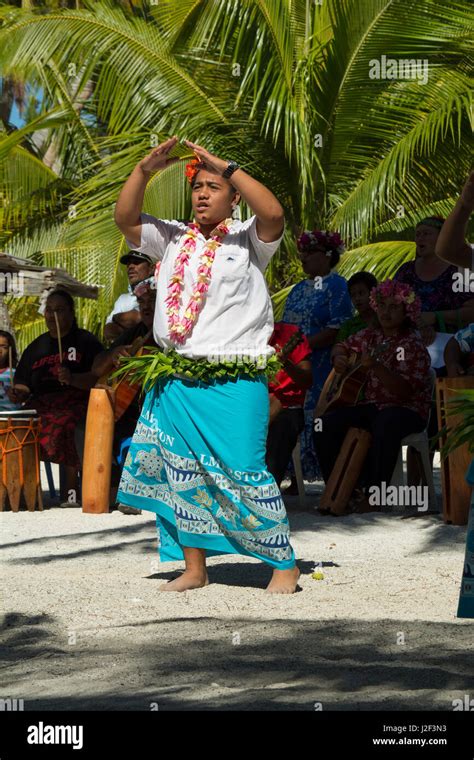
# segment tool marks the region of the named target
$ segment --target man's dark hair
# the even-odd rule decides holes
[[[372,273],[364,271],[356,273],[349,279],[347,284],[349,292],[353,286],[358,285],[365,285],[370,292],[373,287],[377,286],[377,279]]]
[[[75,312],[75,305],[74,300],[70,293],[65,290],[61,289],[56,289],[49,293],[47,297],[47,300],[54,296],[60,297],[67,303],[71,310],[73,315],[73,326],[78,328]]]
[[[70,293],[62,289],[56,289],[48,293],[47,300],[54,296],[58,296],[62,298],[67,303],[70,308],[72,312],[75,312],[75,307],[73,298]]]

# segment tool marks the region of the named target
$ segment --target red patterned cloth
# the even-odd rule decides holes
[[[409,400],[402,401],[383,385],[383,383],[372,370],[368,371],[365,387],[364,403],[373,403],[380,409],[395,406],[404,407],[415,411],[424,419],[428,419],[431,405],[432,383],[430,372],[430,356],[420,338],[413,330],[394,336],[386,337],[381,329],[367,328],[351,336],[340,344],[348,349],[359,353],[370,352],[383,343],[387,344],[386,349],[377,354],[376,360],[392,371],[397,373],[410,382],[413,392]]]
[[[77,423],[86,417],[89,393],[79,389],[70,389],[59,392],[46,394],[33,400],[32,406],[36,409],[41,419],[40,450],[40,459],[70,466],[80,467],[80,461],[76,449],[74,439],[74,433]]]

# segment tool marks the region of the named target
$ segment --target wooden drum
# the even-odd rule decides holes
[[[40,469],[40,451],[39,447],[40,421],[35,410],[18,410],[20,411],[0,412],[0,512],[10,507],[13,512],[18,512],[21,506],[25,506],[30,511],[43,510]]]
[[[320,499],[319,512],[330,512],[334,515],[344,515],[352,493],[356,485],[365,462],[372,438],[371,434],[367,430],[356,428],[349,428],[330,476]]]

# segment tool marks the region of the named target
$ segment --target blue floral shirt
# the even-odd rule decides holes
[[[297,325],[306,336],[311,336],[327,328],[338,329],[344,321],[351,317],[353,313],[353,309],[347,286],[346,280],[334,271],[326,276],[315,281],[311,279],[306,279],[298,283],[289,294],[285,306],[283,321],[289,323]],[[330,355],[331,347],[323,349],[315,349],[312,353],[314,387],[321,389],[330,370]]]

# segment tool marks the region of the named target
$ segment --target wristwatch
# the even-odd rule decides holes
[[[239,164],[231,159],[228,164],[227,168],[224,171],[222,175],[224,178],[229,179],[236,170],[240,168]]]

